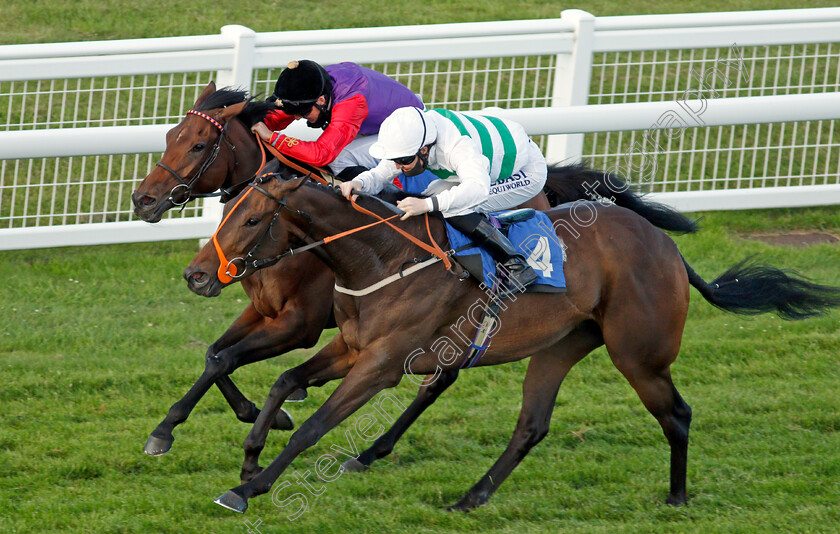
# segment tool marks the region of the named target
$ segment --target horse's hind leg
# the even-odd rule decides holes
[[[670,491],[666,500],[666,504],[677,505],[683,504],[687,501],[686,487],[687,455],[689,432],[692,412],[690,407],[682,398],[673,383],[668,369],[657,371],[641,368],[637,368],[628,372],[620,368],[641,399],[646,408],[658,421],[668,441],[671,453],[670,470]]]
[[[685,315],[674,314],[668,317],[657,317],[645,319],[643,314],[636,314],[636,318],[646,323],[639,324],[628,318],[617,323],[618,327],[604,326],[604,337],[607,349],[613,362],[629,381],[650,413],[658,420],[669,443],[671,453],[670,472],[670,491],[665,503],[678,506],[686,502],[686,482],[687,454],[691,409],[679,394],[672,381],[669,367],[678,354]],[[644,339],[637,336],[640,331],[646,332]]]
[[[373,445],[364,451],[356,458],[348,459],[343,465],[345,471],[357,472],[365,470],[374,462],[390,454],[394,446],[404,433],[429,406],[433,404],[436,400],[458,377],[458,368],[441,373],[432,383],[421,387],[416,397],[390,429],[376,440]]]
[[[502,455],[491,468],[450,510],[467,511],[484,504],[533,447],[543,439],[548,432],[550,420],[558,390],[569,369],[593,350],[603,343],[598,326],[591,322],[586,322],[578,327],[556,345],[531,357],[523,385],[523,404],[512,439]]]

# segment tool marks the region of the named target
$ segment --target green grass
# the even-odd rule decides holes
[[[262,520],[261,532],[833,532],[840,519],[840,416],[839,313],[793,324],[771,315],[746,318],[720,312],[704,302],[694,290],[681,353],[672,369],[676,385],[694,410],[688,470],[690,505],[675,509],[662,504],[667,491],[667,446],[659,428],[601,348],[573,369],[560,391],[550,434],[519,466],[486,506],[468,515],[445,512],[493,463],[509,440],[521,402],[521,381],[527,362],[468,371],[407,434],[394,453],[363,475],[346,474],[329,484],[294,523],[285,519],[296,507],[278,508],[268,495],[252,499],[244,518],[214,505],[212,499],[236,484],[248,425],[237,422],[218,391],[212,390],[177,433],[172,453],[155,459],[141,453],[146,436],[201,372],[205,350],[245,306],[245,295],[237,285],[212,301],[190,294],[178,274],[196,252],[195,241],[6,252],[0,253],[0,313],[6,319],[0,331],[0,395],[4,411],[0,442],[0,529],[5,532],[245,532],[244,520]],[[819,282],[840,285],[840,247],[830,244],[795,250],[740,239],[745,233],[816,229],[840,234],[840,211],[833,208],[705,214],[700,234],[677,238],[681,252],[707,281],[744,256],[757,253],[769,263],[798,270]],[[281,371],[302,361],[314,351],[299,351],[236,371],[235,381],[259,404]],[[334,445],[346,445],[344,434],[368,405],[296,460],[278,482],[294,482],[293,472],[313,471],[316,460]],[[299,425],[332,392],[333,385],[310,392],[309,401],[289,406]],[[262,458],[278,455],[289,435],[273,431]],[[407,379],[394,392],[406,404],[416,390]],[[296,491],[289,488],[278,494],[278,502]]]
[[[794,6],[779,0],[712,0],[702,3],[693,3],[671,0],[660,2],[637,0],[622,2],[599,0],[577,5],[553,0],[528,0],[512,3],[508,0],[466,0],[455,2],[444,0],[428,0],[421,3],[397,0],[384,5],[376,0],[357,0],[350,3],[337,0],[324,0],[294,3],[260,0],[250,2],[190,0],[161,0],[157,2],[76,0],[72,2],[60,2],[7,0],[0,9],[3,20],[15,22],[0,29],[0,43],[5,44],[191,35],[216,34],[224,24],[242,24],[258,31],[268,31],[380,26],[497,20],[511,20],[559,17],[562,10],[572,8],[584,9],[598,16],[769,9],[789,9],[793,7],[834,7],[836,3],[828,1],[814,1]]]
[[[747,319],[715,310],[694,292],[680,357],[672,368],[677,386],[694,411],[689,458],[689,506],[676,509],[662,504],[667,491],[667,446],[658,426],[601,349],[574,368],[561,389],[549,435],[521,464],[486,506],[468,515],[444,513],[493,463],[509,440],[520,405],[525,363],[468,371],[407,434],[394,453],[365,474],[339,477],[292,523],[267,495],[254,499],[244,518],[212,504],[212,499],[237,483],[247,426],[237,422],[218,391],[212,390],[180,429],[171,454],[155,459],[141,453],[146,436],[201,372],[204,352],[245,306],[246,297],[237,285],[209,302],[188,292],[179,274],[195,253],[195,241],[0,253],[0,314],[0,398],[3,408],[0,447],[0,532],[245,532],[244,520],[262,520],[261,532],[835,532],[840,519],[839,314],[792,324],[769,315]],[[779,0],[724,2],[595,2],[578,6],[558,2],[501,0],[457,2],[337,2],[127,2],[54,2],[9,0],[1,5],[1,44],[213,34],[224,24],[241,24],[263,31],[558,17],[563,9],[577,6],[598,15],[790,8]],[[840,285],[840,246],[827,244],[797,251],[740,239],[744,233],[818,229],[840,234],[840,210],[826,208],[707,214],[701,234],[677,238],[684,255],[703,278],[711,279],[743,256],[757,253],[772,264],[796,269],[823,283]],[[258,404],[281,371],[302,361],[314,351],[299,351],[236,371],[235,380]],[[310,469],[352,426],[355,415],[299,457],[278,483]],[[309,401],[288,407],[299,424],[335,389],[311,390]],[[278,455],[289,435],[271,433],[263,458]],[[416,389],[407,380],[394,391],[407,404]],[[834,6],[833,2],[813,2],[800,7]]]

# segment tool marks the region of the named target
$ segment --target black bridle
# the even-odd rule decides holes
[[[271,222],[265,231],[245,257],[236,257],[228,261],[225,273],[233,279],[243,278],[249,267],[258,270],[277,263],[284,258],[316,247],[325,244],[323,240],[296,248],[290,248],[286,251],[274,257],[261,259],[255,259],[256,254],[266,238],[270,237],[272,241],[277,241],[273,234],[273,228],[284,209],[295,215],[299,215],[305,218],[308,223],[307,231],[301,241],[305,241],[309,236],[311,229],[312,219],[309,214],[301,210],[296,210],[288,207],[285,199],[278,198],[260,186],[272,178],[280,179],[278,173],[269,173],[261,176],[255,181],[247,185],[255,189],[265,196],[275,201],[278,205],[273,215]],[[236,274],[230,274],[230,265],[234,265]],[[236,265],[240,260],[243,268],[240,272]]]
[[[193,194],[192,189],[194,185],[209,168],[214,164],[221,150],[221,144],[223,139],[234,155],[234,166],[237,166],[236,155],[236,148],[226,137],[226,130],[229,122],[223,125],[205,113],[190,109],[187,114],[192,114],[204,118],[216,127],[220,132],[219,137],[214,144],[206,158],[197,172],[189,181],[160,160],[155,164],[168,172],[180,182],[171,189],[168,199],[174,206],[181,206],[182,211],[189,201],[198,198],[207,198],[225,195],[230,196],[230,192],[223,189],[218,192]],[[176,191],[183,195],[183,201],[176,200]]]

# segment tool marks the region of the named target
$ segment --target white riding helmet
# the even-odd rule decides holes
[[[417,108],[411,107],[403,107],[396,110],[382,122],[379,132],[377,142],[370,146],[369,151],[370,155],[378,159],[391,159],[415,155],[423,146],[433,143],[436,138],[436,130],[434,124],[427,120],[423,112]]]

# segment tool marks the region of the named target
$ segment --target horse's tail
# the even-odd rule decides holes
[[[595,200],[598,196],[611,200],[617,205],[631,210],[661,229],[676,233],[695,233],[698,229],[697,223],[670,207],[663,204],[645,200],[643,195],[633,192],[622,178],[614,174],[590,169],[582,164],[561,166],[549,164],[545,192],[552,207],[577,200]]]
[[[840,288],[816,284],[798,277],[797,273],[760,264],[748,258],[733,266],[711,283],[706,283],[689,265],[683,257],[689,281],[707,301],[720,309],[738,314],[751,315],[776,311],[782,319],[797,320],[823,314],[830,308],[840,306]]]

